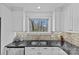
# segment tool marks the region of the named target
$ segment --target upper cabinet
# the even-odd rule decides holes
[[[73,12],[72,16],[73,14],[73,19],[72,17],[73,21],[73,31],[79,32],[79,4],[72,4],[71,7],[73,11]]]
[[[55,30],[58,31],[59,31],[64,32],[62,31],[67,32],[79,32],[79,7],[78,6],[79,4],[67,4],[67,5],[60,7],[55,10],[55,28],[56,26]]]
[[[61,8],[57,8],[55,11],[55,31],[56,31],[58,32],[63,31],[63,26],[64,28],[63,24],[64,26],[64,20],[62,20],[63,14],[62,16],[63,12],[62,14],[62,9]]]
[[[65,31],[78,32],[79,32],[79,7],[78,6],[79,4],[70,4],[66,9],[64,13],[65,13],[65,18],[64,16],[65,22],[65,23],[64,26],[65,24],[64,29]]]

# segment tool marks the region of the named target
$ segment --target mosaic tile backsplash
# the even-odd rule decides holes
[[[65,32],[55,32],[51,34],[48,34],[44,35],[46,34],[34,35],[33,34],[31,35],[26,32],[16,32],[16,37],[19,37],[21,41],[22,40],[61,40],[60,37],[61,36],[63,36],[64,40],[68,42],[77,46],[79,46],[79,33],[75,33]]]

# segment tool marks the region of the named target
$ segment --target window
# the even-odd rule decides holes
[[[29,28],[30,32],[48,32],[48,18],[30,18],[29,21]]]

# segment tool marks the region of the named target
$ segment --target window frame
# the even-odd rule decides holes
[[[28,28],[27,32],[30,33],[51,33],[51,17],[50,16],[46,17],[42,16],[44,17],[27,17],[28,23]],[[29,19],[31,18],[47,18],[48,20],[48,31],[46,32],[32,32],[28,29],[31,29],[29,28],[30,24],[29,26]]]
[[[31,32],[48,32],[48,18],[29,18],[29,30]],[[30,25],[31,21],[35,21],[36,19],[38,23],[39,19],[41,23],[43,19],[44,20],[47,21],[47,24],[44,25],[47,25],[47,31],[40,31],[38,27],[38,31],[34,31],[30,30],[30,26],[32,26],[32,25],[31,23]],[[40,25],[43,26],[43,23]],[[42,30],[43,30],[43,29],[42,28]]]

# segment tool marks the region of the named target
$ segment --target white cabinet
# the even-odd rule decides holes
[[[50,55],[51,53],[51,48],[47,47],[42,47],[40,48],[39,48],[42,55]]]
[[[46,48],[42,47],[25,47],[25,54],[28,55],[41,55],[48,54],[48,51],[47,53],[48,49],[45,47]]]
[[[66,55],[68,54],[64,52],[61,48],[57,47],[25,47],[25,55]]]
[[[25,51],[24,52],[24,48],[7,48],[6,51],[6,55],[24,55]]]
[[[6,55],[67,55],[67,53],[60,48],[58,47],[26,47],[24,48],[6,48]]]
[[[39,48],[35,47],[25,47],[25,55],[35,55],[39,52]]]
[[[56,25],[55,23],[56,27],[56,31],[61,31],[68,32],[66,31],[71,32],[79,32],[79,10],[78,6],[79,4],[70,4],[67,6],[65,6],[61,8],[56,9],[55,19]]]

